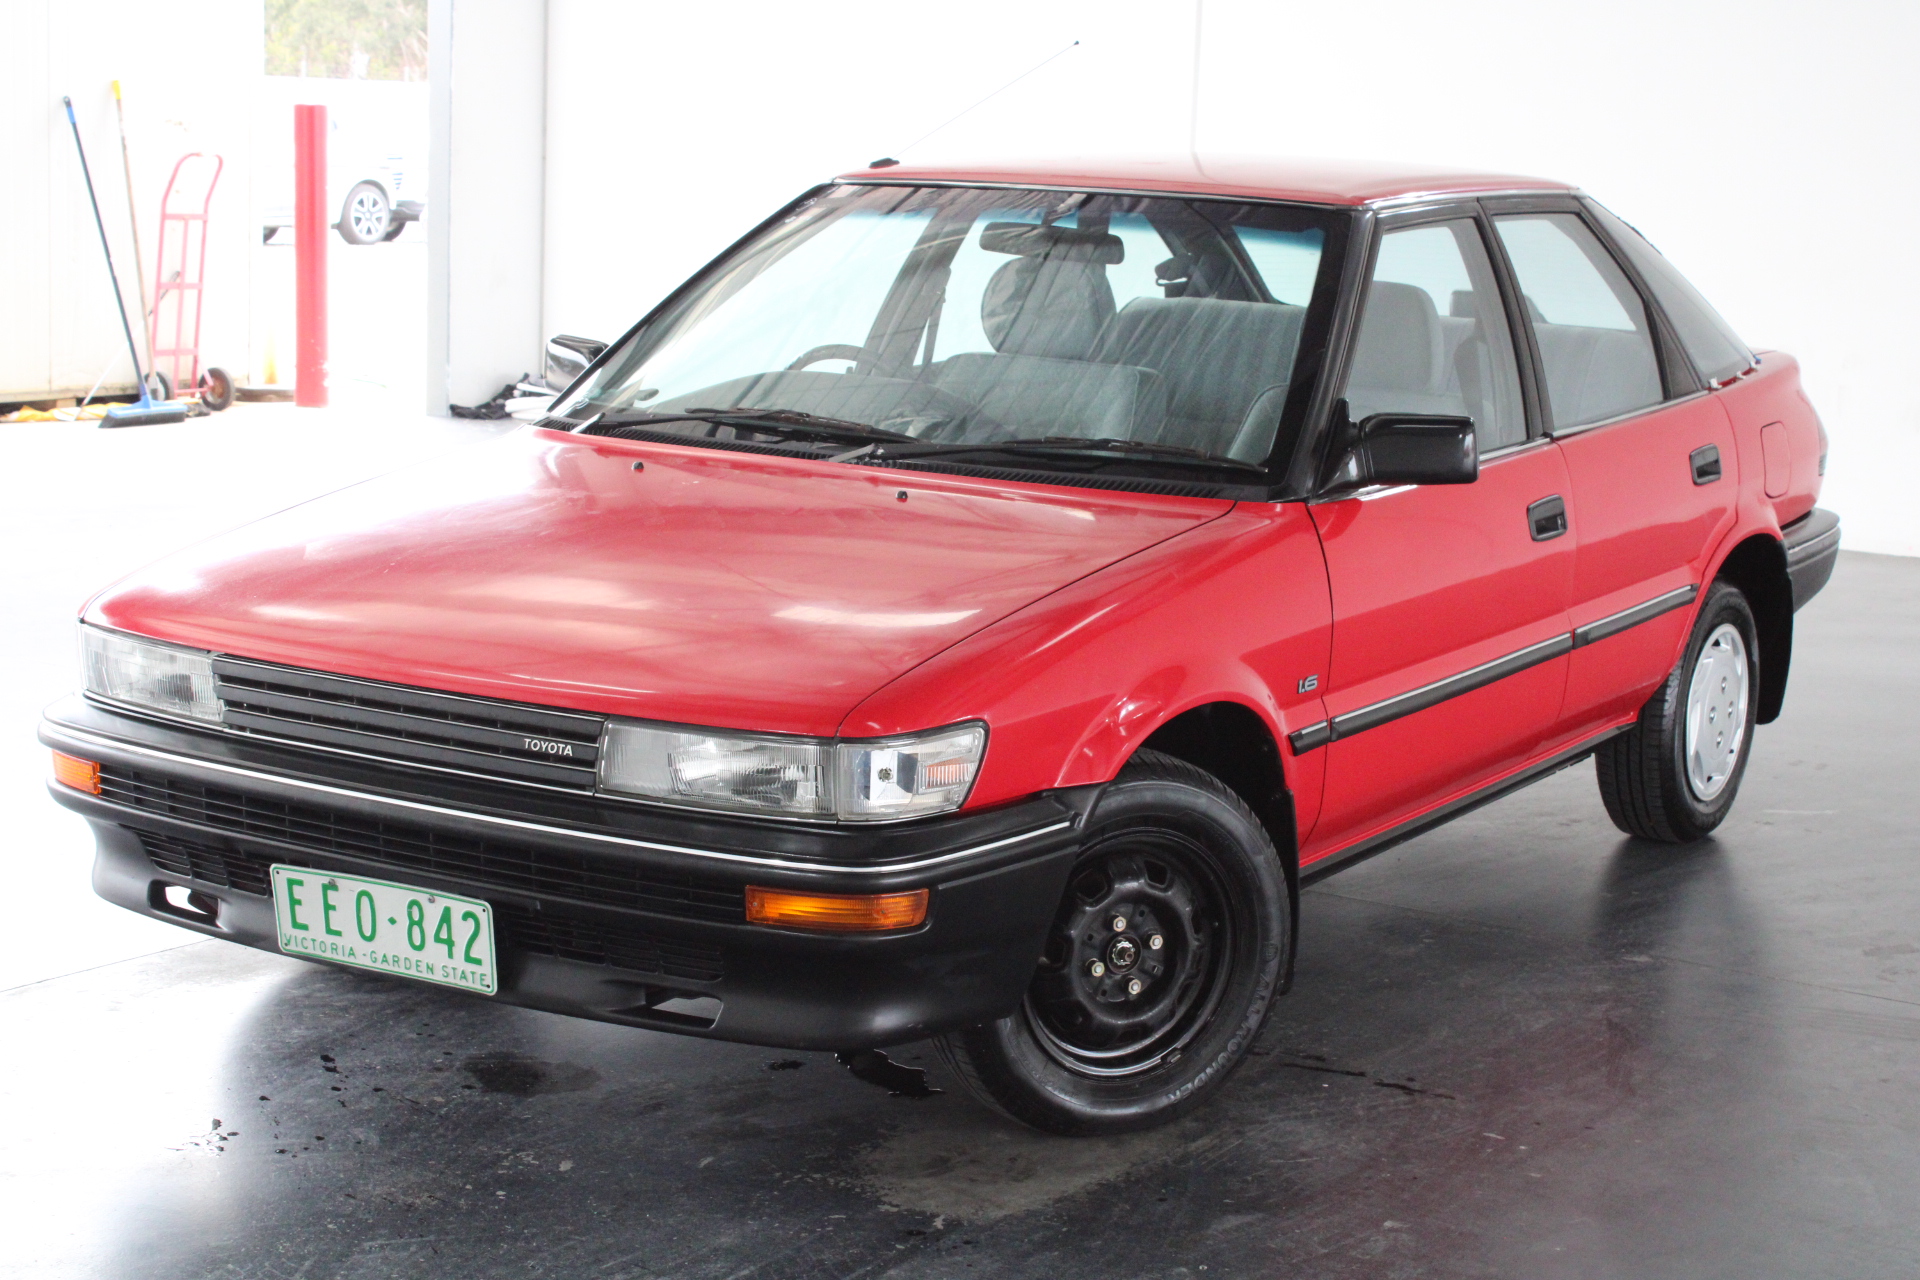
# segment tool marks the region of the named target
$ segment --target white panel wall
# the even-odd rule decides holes
[[[0,6],[0,48],[6,55],[0,82],[0,368],[0,402],[82,394],[102,376],[108,391],[131,390],[133,375],[61,98],[73,99],[130,313],[138,312],[139,294],[111,84],[116,77],[123,85],[148,291],[152,292],[160,198],[175,160],[194,149],[219,153],[227,161],[210,212],[202,360],[245,378],[248,368],[247,302],[258,230],[251,209],[251,89],[263,60],[263,0],[201,0],[191,8],[129,0],[89,0],[84,4],[39,0],[9,0]]]
[[[1920,180],[1913,158],[1920,80],[1910,70],[1920,10],[1868,0],[1837,0],[1818,6],[1767,0],[1618,0],[1607,6],[1546,6],[1518,0],[1376,0],[1362,7],[1207,0],[1201,25],[1197,139],[1202,156],[1247,153],[1382,157],[1539,173],[1580,183],[1660,244],[1754,344],[1794,352],[1834,440],[1825,502],[1844,514],[1850,547],[1920,554],[1920,506],[1909,494],[1920,460],[1920,385],[1909,371],[1920,298],[1920,242],[1903,228]],[[982,0],[962,7],[889,3],[684,5],[626,0],[549,0],[543,329],[613,338],[684,276],[783,201],[817,180],[886,153],[917,161],[984,155],[1081,155],[1178,150],[1187,146],[1196,19],[1192,4]],[[1082,45],[917,149],[902,148],[949,116],[1077,37]]]
[[[470,404],[488,399],[508,380],[539,369],[544,339],[541,332],[546,76],[546,11],[540,0],[430,0],[430,128],[432,143],[429,183],[434,202],[429,222],[427,410],[444,414],[449,403]]]

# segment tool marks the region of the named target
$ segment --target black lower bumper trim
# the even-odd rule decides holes
[[[1783,530],[1783,540],[1794,611],[1799,610],[1826,585],[1835,567],[1841,539],[1839,516],[1831,511],[1817,508]]]
[[[493,997],[464,995],[625,1025],[793,1049],[856,1050],[906,1042],[1009,1014],[1024,994],[1076,849],[1069,843],[1019,863],[935,886],[927,925],[901,934],[852,936],[663,920],[630,913],[485,892],[499,922],[500,987]],[[193,836],[137,831],[99,814],[90,814],[98,843],[92,880],[97,894],[121,907],[200,933],[279,954],[272,898],[235,887],[237,863],[281,861],[349,874],[377,874],[383,868],[313,851],[242,849],[221,854],[221,875],[208,881],[169,868],[154,847],[178,849]],[[473,893],[473,886],[439,876],[396,872],[401,880],[428,889]],[[164,890],[175,883],[194,891],[195,911],[172,908]],[[676,1009],[690,1001],[712,1007],[711,1015],[691,1016]]]

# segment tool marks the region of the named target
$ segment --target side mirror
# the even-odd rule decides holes
[[[605,342],[569,335],[557,335],[549,339],[546,348],[543,382],[556,393],[563,390],[582,374],[589,364],[608,348]]]
[[[1465,416],[1392,413],[1371,414],[1356,427],[1348,458],[1335,479],[1340,486],[1461,484],[1475,482],[1479,471],[1473,420]]]

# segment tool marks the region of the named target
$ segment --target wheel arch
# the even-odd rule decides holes
[[[1782,542],[1770,533],[1754,533],[1737,544],[1722,561],[1714,577],[1740,588],[1753,613],[1759,648],[1760,685],[1755,722],[1765,724],[1777,719],[1783,707],[1791,663],[1793,635],[1792,591]]]
[[[1298,934],[1299,880],[1299,838],[1293,794],[1286,775],[1281,747],[1267,720],[1251,707],[1238,701],[1218,700],[1197,705],[1167,719],[1141,742],[1135,750],[1151,750],[1178,758],[1218,778],[1247,804],[1268,834],[1281,861],[1287,887],[1290,918],[1289,951],[1282,969],[1282,993],[1290,988]]]

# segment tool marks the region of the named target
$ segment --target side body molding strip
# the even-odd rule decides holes
[[[1700,592],[1697,584],[1688,584],[1651,600],[1460,673],[1403,694],[1309,725],[1288,735],[1288,742],[1296,756],[1382,725],[1482,687],[1583,646],[1624,631],[1693,602]]]
[[[1696,584],[1688,585],[1666,593],[1651,600],[1577,628],[1572,634],[1573,647],[1581,647],[1612,635],[1617,634],[1665,613],[1692,603],[1700,593]]]

